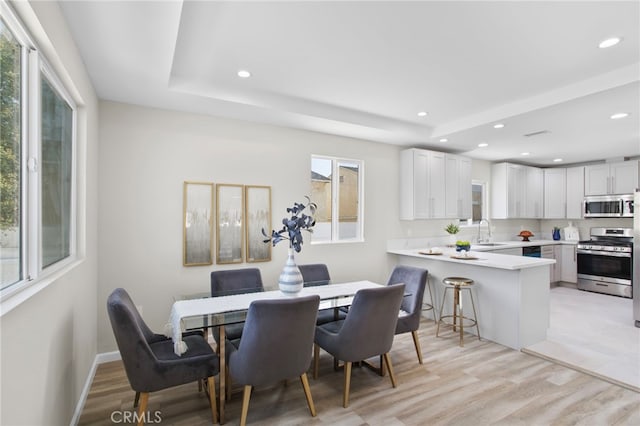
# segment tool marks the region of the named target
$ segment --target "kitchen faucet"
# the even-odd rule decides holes
[[[478,223],[478,234],[477,239],[478,243],[486,242],[490,242],[491,238],[491,230],[490,223],[488,219],[481,219]],[[486,239],[481,238],[481,226],[483,222],[486,222],[487,226],[487,235]]]

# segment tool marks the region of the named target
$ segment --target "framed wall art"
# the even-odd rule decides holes
[[[235,263],[243,263],[244,239],[244,185],[220,184],[216,186],[217,228],[217,241],[216,262],[220,264]]]
[[[262,232],[263,228],[268,235],[271,231],[271,187],[267,186],[245,186],[245,210],[246,230],[245,234],[246,262],[263,262],[271,260],[271,244],[263,242],[265,238]]]
[[[185,181],[183,185],[183,266],[211,265],[213,262],[212,258],[213,246],[213,198],[214,184],[203,182],[191,182]]]

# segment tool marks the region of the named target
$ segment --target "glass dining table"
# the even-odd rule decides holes
[[[218,333],[218,351],[220,362],[219,385],[219,412],[220,424],[224,423],[224,415],[226,388],[225,326],[241,323],[245,320],[251,302],[259,300],[266,300],[317,295],[321,297],[319,310],[334,309],[337,318],[338,308],[350,306],[357,291],[363,289],[380,287],[382,285],[369,281],[356,281],[338,284],[316,285],[307,282],[304,288],[298,293],[294,295],[285,294],[278,290],[266,291],[240,292],[243,290],[234,290],[234,294],[212,297],[207,293],[190,294],[178,297],[171,308],[169,333],[174,342],[174,349],[178,355],[188,350],[182,339],[182,332],[200,329],[208,329],[214,327]]]

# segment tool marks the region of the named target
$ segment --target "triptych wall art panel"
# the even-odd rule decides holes
[[[200,266],[213,264],[214,238],[214,227],[216,236],[215,252],[216,264],[227,264],[249,262],[263,262],[271,260],[271,245],[263,242],[265,238],[262,233],[263,228],[269,233],[271,229],[271,187],[233,184],[218,184],[203,182],[192,182],[186,181],[183,185],[183,266]]]

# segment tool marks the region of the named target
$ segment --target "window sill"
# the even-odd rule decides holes
[[[351,239],[349,240],[328,241],[313,241],[309,244],[314,245],[330,245],[338,244],[359,243],[363,243],[366,241],[363,239]]]
[[[53,283],[61,278],[83,262],[83,259],[75,259],[51,273],[32,281],[20,284],[15,288],[6,289],[8,290],[0,296],[0,318]]]

